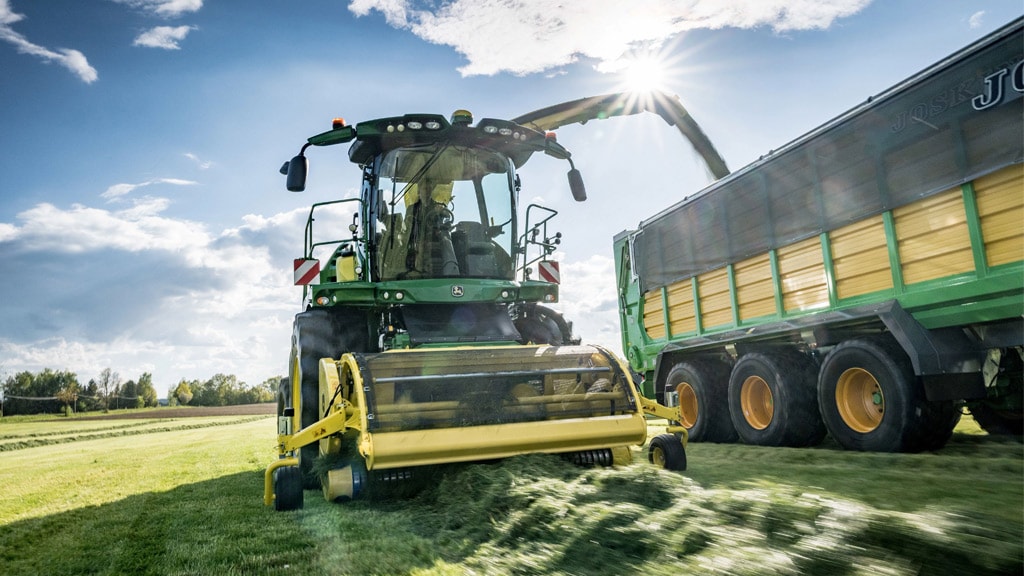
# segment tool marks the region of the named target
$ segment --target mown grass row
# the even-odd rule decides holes
[[[399,574],[422,575],[489,574],[795,574],[1020,574],[1023,570],[1024,460],[1021,445],[957,433],[949,447],[938,454],[892,455],[849,453],[826,446],[809,450],[783,450],[734,445],[690,444],[688,472],[680,474],[659,470],[641,461],[619,469],[582,469],[550,456],[525,456],[496,463],[454,466],[433,470],[414,497],[399,499],[374,499],[340,504],[326,503],[317,491],[307,491],[305,509],[280,514],[262,505],[262,470],[273,457],[274,420],[266,417],[220,427],[144,434],[20,450],[5,455],[0,481],[8,489],[0,494],[0,574],[295,574],[326,575]]]
[[[35,433],[19,437],[0,439],[0,452],[4,452],[57,444],[154,433],[179,431],[222,426],[257,420],[266,420],[265,415],[244,418],[230,417],[191,418],[178,420],[157,420],[105,428],[91,429],[78,433],[64,431],[51,434]]]

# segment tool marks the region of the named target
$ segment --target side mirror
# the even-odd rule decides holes
[[[304,192],[308,168],[308,159],[301,154],[294,157],[286,164],[287,170],[287,189],[292,192]]]
[[[578,202],[585,201],[587,197],[585,186],[580,171],[573,167],[568,173],[568,178],[570,189],[574,198]]]

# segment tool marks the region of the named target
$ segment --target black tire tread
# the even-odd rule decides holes
[[[731,417],[739,435],[746,444],[770,446],[802,447],[816,445],[825,437],[826,429],[818,410],[817,387],[817,365],[811,357],[795,349],[781,348],[765,351],[747,353],[739,359],[730,376],[729,396]],[[739,401],[742,382],[750,371],[761,372],[773,394],[775,411],[772,422],[764,430],[757,430],[747,423]]]
[[[649,444],[648,458],[649,462],[654,463],[654,451],[659,448],[665,456],[664,468],[667,470],[678,471],[685,471],[687,467],[687,463],[685,449],[677,435],[666,433],[653,437]]]
[[[685,360],[674,365],[667,374],[662,388],[665,393],[674,389],[676,384],[685,379],[690,382],[697,396],[699,413],[698,420],[689,431],[689,441],[696,442],[735,443],[739,438],[729,414],[728,399],[728,385],[731,366],[723,361],[709,358]],[[683,376],[677,380],[678,375]]]
[[[274,471],[274,497],[275,510],[282,511],[301,509],[304,503],[303,483],[301,471],[297,467],[291,466],[285,466]]]
[[[300,392],[300,426],[305,427],[319,420],[322,416],[319,412],[319,362],[322,357],[337,358],[347,351],[366,351],[368,344],[365,316],[362,312],[349,308],[314,308],[296,315],[293,327],[293,354],[297,356],[301,381]],[[304,488],[311,489],[319,488],[320,482],[314,470],[314,461],[320,456],[317,442],[301,447],[299,456]]]
[[[837,345],[822,364],[819,380],[819,399],[820,409],[830,433],[840,445],[847,449],[886,452],[916,452],[939,449],[948,441],[959,418],[959,407],[952,401],[931,402],[927,400],[920,378],[915,375],[910,359],[892,335],[882,334],[873,336],[853,338]],[[834,408],[834,385],[826,380],[832,379],[829,373],[839,354],[866,354],[890,371],[895,380],[887,382],[884,374],[874,374],[883,388],[883,394],[886,398],[886,415],[878,429],[867,434],[859,434],[849,429]]]

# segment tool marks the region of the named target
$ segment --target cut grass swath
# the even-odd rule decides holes
[[[1022,445],[959,433],[939,454],[898,455],[849,453],[829,448],[794,450],[692,443],[689,450],[690,470],[683,475],[655,469],[638,453],[637,464],[619,469],[580,469],[551,456],[518,457],[497,463],[439,468],[424,489],[411,498],[328,504],[315,492],[307,492],[304,510],[280,514],[261,504],[262,470],[273,454],[274,418],[215,427],[137,434],[5,452],[0,478],[0,574],[623,574],[1001,574],[1022,572]]]

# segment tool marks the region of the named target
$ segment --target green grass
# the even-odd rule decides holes
[[[480,574],[1020,574],[1024,569],[1024,450],[1019,443],[992,440],[964,421],[948,447],[935,454],[898,455],[850,453],[829,445],[805,450],[772,449],[735,445],[693,444],[688,449],[689,471],[680,475],[648,466],[640,449],[633,465],[617,469],[579,469],[551,456],[527,456],[496,463],[445,467],[429,478],[428,486],[412,498],[330,504],[316,491],[307,491],[305,509],[280,514],[262,504],[262,470],[273,458],[274,418],[218,417],[199,427],[161,431],[135,424],[82,422],[84,432],[125,434],[4,451],[0,484],[0,574],[247,574],[411,574],[415,575]],[[58,436],[77,433],[65,423],[39,422],[18,431],[0,425],[0,435],[49,437],[49,426],[60,425]]]

